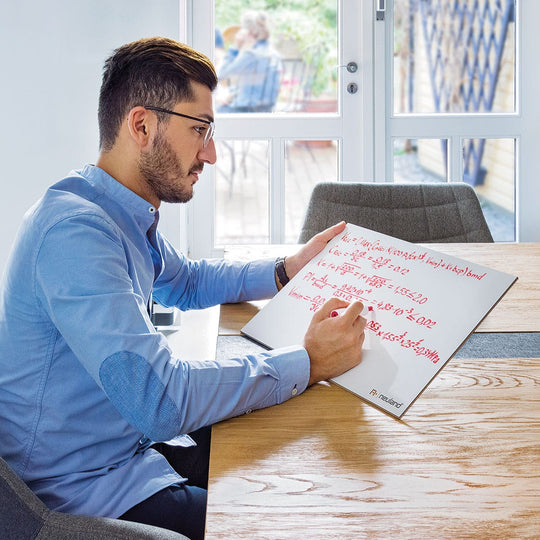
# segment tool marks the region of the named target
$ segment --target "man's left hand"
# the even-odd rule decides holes
[[[345,229],[346,223],[342,221],[313,236],[296,254],[286,257],[285,262],[285,269],[287,276],[291,279],[316,255],[325,248],[328,242]],[[278,281],[278,289],[282,288]]]

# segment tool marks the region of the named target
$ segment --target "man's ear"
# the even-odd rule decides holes
[[[148,110],[141,106],[138,106],[131,109],[128,114],[127,123],[129,134],[133,141],[142,149],[149,145],[151,140],[151,134],[157,127],[157,119],[155,114],[153,114]]]

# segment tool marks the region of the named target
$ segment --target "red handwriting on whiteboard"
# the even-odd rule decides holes
[[[362,259],[369,261],[371,265],[374,269],[387,268],[402,275],[406,275],[411,270],[403,266],[394,264],[391,258],[382,256],[374,256],[365,251],[354,250],[350,252],[338,249],[339,243],[329,249],[329,254],[342,258],[348,258],[353,262],[358,262]],[[348,272],[354,272],[359,267],[349,263],[345,262],[338,266],[334,265],[335,269],[345,273]],[[324,264],[320,260],[319,265]]]
[[[488,271],[480,270],[475,266],[450,256],[443,255],[409,244],[399,247],[391,244],[396,240],[385,237],[375,240],[351,233],[344,233],[337,242],[331,242],[325,255],[308,268],[288,293],[294,300],[305,303],[311,312],[316,312],[330,297],[337,297],[350,302],[360,300],[366,307],[371,305],[380,316],[368,320],[366,331],[374,334],[374,339],[393,343],[397,346],[409,350],[415,355],[435,364],[440,360],[439,352],[428,343],[437,331],[425,332],[438,326],[432,312],[437,312],[435,306],[430,306],[430,300],[426,291],[430,289],[417,279],[409,279],[422,267],[429,267],[427,278],[431,272],[449,272],[457,278],[480,281],[488,275]]]
[[[381,244],[380,240],[372,241],[366,239],[362,237],[357,237],[347,232],[340,239],[345,243],[351,243],[356,246],[357,245],[361,246],[368,251],[385,251],[386,248]]]
[[[323,289],[327,286],[331,288],[336,288],[336,285],[329,282],[328,279],[328,273],[324,276],[320,277],[313,272],[307,272],[303,279],[303,280],[311,283],[311,284],[319,289]]]
[[[389,259],[384,254],[403,259],[405,261],[413,261],[425,264],[434,269],[438,269],[451,272],[460,277],[481,280],[487,275],[487,272],[481,272],[473,270],[466,265],[462,265],[459,261],[457,263],[437,254],[429,255],[427,251],[414,249],[410,251],[390,245],[386,246],[381,240],[372,241],[361,236],[357,237],[348,232],[341,236],[340,241],[343,243],[352,245],[353,248],[359,246],[364,250],[364,256],[370,260],[375,264],[387,264],[388,267],[404,275],[410,270],[404,266],[397,265]],[[338,249],[338,243],[331,252],[339,256],[352,256],[358,258],[363,253],[358,250],[355,252],[346,252]],[[379,257],[368,256],[368,252],[376,252],[380,254]],[[385,259],[389,262],[384,263]]]
[[[361,301],[362,303],[366,303],[367,299],[365,294],[367,291],[355,287],[351,285],[344,284],[333,292],[333,296],[337,297],[349,302],[356,301]]]
[[[389,285],[388,288],[393,288],[395,294],[398,294],[404,296],[421,305],[426,303],[429,299],[427,297],[418,292],[412,291],[406,287]]]
[[[350,273],[360,281],[364,281],[369,287],[379,289],[384,287],[392,290],[397,295],[405,296],[418,304],[422,305],[428,302],[428,297],[417,291],[413,291],[396,283],[390,278],[385,277],[373,274],[367,274],[351,268],[359,268],[345,263],[338,265],[332,264],[322,259],[317,264],[322,267],[328,268],[335,271],[335,273],[342,276]],[[305,281],[312,282],[314,286],[322,289],[326,286],[336,290],[337,286],[329,281],[327,274],[319,278],[315,272],[307,272],[303,279]],[[354,285],[341,285],[341,289],[345,288],[351,292],[354,287]],[[373,292],[371,290],[363,289],[361,294]],[[338,294],[333,295],[338,296]]]
[[[346,282],[339,285],[331,281],[327,272],[323,277],[312,271],[308,271],[302,278],[308,287],[313,287],[321,292],[314,295],[301,292],[297,286],[289,290],[289,296],[310,304],[310,311],[316,311],[328,298],[322,295],[323,290],[327,290],[330,295],[350,302],[360,301],[365,305],[371,305],[382,311],[386,311],[397,317],[402,317],[411,322],[429,329],[433,328],[437,323],[434,319],[429,317],[413,308],[409,308],[376,298],[379,290],[385,288],[392,290],[396,295],[404,296],[421,305],[427,302],[428,298],[419,293],[393,283],[391,279],[375,275],[361,274],[359,283],[364,282],[370,287],[363,288],[357,283],[353,284]]]
[[[389,278],[385,278],[380,276],[374,275],[367,277],[366,282],[368,284],[376,288],[381,288],[385,286],[389,286],[390,282]]]
[[[436,321],[421,314],[412,308],[405,309],[389,302],[380,301],[375,303],[371,302],[379,312],[387,311],[398,317],[402,316],[410,321],[427,328],[433,328],[437,323]]]
[[[288,292],[288,296],[301,301],[307,302],[310,306],[310,311],[317,311],[328,299],[320,295],[311,296],[304,294],[296,287],[294,287]]]
[[[424,339],[415,340],[408,337],[408,332],[406,331],[400,334],[397,334],[384,330],[379,322],[371,320],[366,324],[366,329],[373,332],[375,336],[383,341],[388,341],[396,343],[404,348],[413,350],[416,355],[425,357],[435,365],[440,359],[438,351],[425,346]]]

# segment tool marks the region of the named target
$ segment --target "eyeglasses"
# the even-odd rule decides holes
[[[215,129],[215,125],[213,121],[208,120],[195,117],[173,111],[159,107],[151,106],[144,106],[146,109],[168,114],[174,115],[185,118],[204,123],[208,125],[208,127],[204,133],[203,144],[203,148],[207,146],[214,135]]]

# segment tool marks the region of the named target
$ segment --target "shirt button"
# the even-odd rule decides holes
[[[298,391],[297,387],[296,386],[292,389],[291,394],[293,396],[297,395]]]
[[[151,206],[150,205],[149,209],[148,209],[150,214],[154,214],[156,211],[155,207]]]
[[[249,414],[252,413],[252,409],[249,409],[245,411],[245,414]]]

